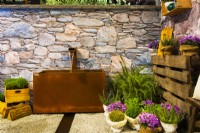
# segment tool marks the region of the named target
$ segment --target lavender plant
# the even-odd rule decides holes
[[[153,131],[155,128],[162,126],[160,124],[160,122],[156,115],[155,115],[151,113],[143,112],[145,113],[141,113],[138,117],[139,117],[139,122],[141,125],[142,126],[146,128],[146,127],[150,127]]]
[[[125,112],[127,108],[126,105],[125,105],[119,101],[116,102],[108,105],[108,111],[110,112],[114,110],[119,110],[123,112]]]
[[[184,115],[183,111],[181,111],[179,107],[176,106],[169,103],[161,103],[160,106],[161,107],[157,109],[157,115],[160,120],[161,121],[165,123],[172,124],[178,123],[182,120],[184,119]]]
[[[159,44],[159,40],[155,40],[148,43],[148,48],[157,49],[158,49]]]
[[[183,37],[179,39],[179,44],[182,45],[199,45],[200,47],[200,37],[196,36],[189,35],[184,37]]]

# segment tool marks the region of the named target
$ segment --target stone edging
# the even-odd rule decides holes
[[[161,7],[160,6],[150,5],[140,5],[128,6],[122,5],[124,6],[107,5],[109,6],[101,5],[76,5],[78,6],[72,5],[0,5],[0,9],[87,9],[85,10],[90,9],[95,10],[99,9],[103,10],[101,9],[112,10],[161,10]]]

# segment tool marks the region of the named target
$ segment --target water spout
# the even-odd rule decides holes
[[[77,62],[76,49],[74,48],[69,48],[70,55],[71,61],[70,72],[72,72],[76,70],[77,68]]]

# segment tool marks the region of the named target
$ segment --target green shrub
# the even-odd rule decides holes
[[[0,101],[5,102],[5,98],[4,94],[0,93]]]
[[[139,101],[138,98],[131,98],[127,100],[126,99],[125,104],[127,108],[126,112],[125,112],[127,116],[131,117],[132,118],[136,118],[142,111],[142,109]]]
[[[118,110],[113,110],[115,111],[112,111],[109,115],[110,120],[114,122],[116,122],[123,121],[125,117],[125,116],[123,112]]]
[[[10,79],[6,79],[4,85],[5,86],[7,90],[18,89],[28,88],[28,81],[24,78],[8,78]]]
[[[121,101],[125,101],[129,99],[130,98],[138,98],[139,102],[149,99],[155,102],[157,102],[161,99],[159,99],[161,96],[161,90],[158,83],[152,75],[146,74],[142,74],[139,72],[145,68],[143,67],[138,67],[135,69],[132,68],[128,69],[125,64],[123,60],[123,58],[121,58],[122,60],[121,64],[122,68],[123,71],[115,76],[113,82],[114,89],[118,91],[120,93],[118,94],[121,100]]]

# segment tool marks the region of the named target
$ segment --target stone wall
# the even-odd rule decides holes
[[[176,37],[180,37],[186,35],[196,35],[200,36],[200,0],[192,0],[192,9],[185,12],[176,16],[172,17],[163,17],[162,20],[164,24],[164,27],[172,27],[174,30],[174,34]]]
[[[147,43],[151,40],[157,39],[160,34],[160,8],[150,7],[152,8],[118,9],[74,9],[51,9],[53,8],[45,9],[40,8],[26,9],[27,8],[19,9],[14,9],[4,8],[0,9],[0,87],[2,90],[4,80],[9,77],[25,77],[30,82],[32,82],[32,73],[48,69],[70,69],[70,59],[68,50],[70,47],[77,48],[78,52],[79,69],[104,69],[107,75],[111,74],[116,71],[116,64],[113,64],[113,60],[118,60],[115,55],[122,55],[126,60],[126,62],[134,66],[150,63],[150,58],[147,46]]]

